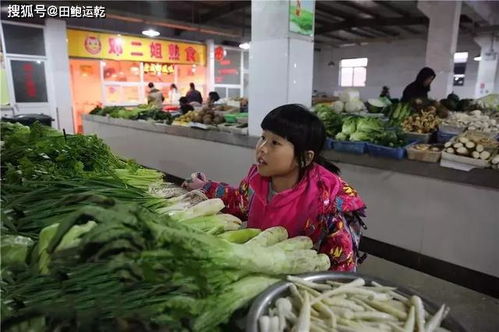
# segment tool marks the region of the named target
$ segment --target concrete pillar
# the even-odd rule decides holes
[[[50,90],[49,95],[54,97],[49,99],[51,106],[51,114],[55,115],[56,120],[55,125],[56,129],[64,130],[68,133],[74,133],[74,127],[72,105],[72,98],[69,60],[66,29],[66,22],[62,20],[48,19],[45,22],[45,40],[47,56],[47,64],[49,76],[47,79],[47,88]]]
[[[253,136],[259,136],[261,132],[260,124],[265,115],[275,107],[289,103],[299,103],[311,107],[313,76],[313,37],[300,35],[289,32],[289,9],[290,1],[282,0],[271,1],[253,0],[251,4],[252,12],[252,37],[251,42],[249,68],[251,84],[249,88],[249,134]]]
[[[491,35],[474,37],[475,42],[481,47],[481,51],[480,55],[481,59],[479,63],[474,97],[479,98],[494,92],[496,80],[496,73],[497,73],[499,57],[497,51],[493,52],[493,45],[496,45],[496,50],[499,43],[499,38],[494,39]]]
[[[207,51],[207,55],[206,57],[207,61],[206,80],[206,87],[207,93],[214,91],[215,72],[214,65],[215,65],[214,50],[215,47],[213,38],[208,40],[206,40]]]
[[[429,22],[425,62],[427,66],[432,68],[436,73],[436,77],[431,86],[430,96],[436,99],[444,98],[453,90],[454,58],[459,30],[459,22],[461,11],[461,1],[420,1],[418,3],[418,8],[429,18]]]

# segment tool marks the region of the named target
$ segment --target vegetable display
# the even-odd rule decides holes
[[[296,277],[288,276],[290,283],[288,296],[277,299],[267,314],[259,317],[259,332],[295,331],[339,331],[343,332],[366,331],[405,331],[409,332],[420,331],[432,332],[437,331],[448,331],[440,326],[450,310],[444,303],[437,312],[431,315],[425,309],[423,302],[419,296],[415,295],[408,297],[401,294],[393,287],[387,287],[373,281],[368,286],[362,277],[346,283],[334,281],[327,281],[323,283],[312,282]]]
[[[475,110],[468,113],[462,113],[456,112],[450,113],[449,117],[443,121],[443,125],[465,129],[482,131],[486,133],[495,133],[499,134],[499,121],[490,117],[479,110]]]
[[[365,117],[348,117],[343,120],[342,130],[334,138],[339,141],[368,142],[391,147],[399,147],[407,144],[405,136],[400,130],[388,128],[383,121],[377,118]]]
[[[67,136],[35,124],[31,129],[20,125],[2,123],[2,153],[7,159],[2,158],[2,328],[6,331],[88,330],[97,331],[218,331],[230,318],[233,312],[245,306],[258,294],[287,275],[326,270],[331,266],[328,256],[316,252],[310,239],[289,239],[285,228],[277,227],[265,230],[241,229],[242,222],[236,217],[220,213],[225,204],[219,199],[208,200],[199,192],[185,192],[163,182],[159,172],[145,169],[133,163],[120,160],[96,137],[79,135]],[[57,159],[69,156],[67,163],[80,166],[64,169],[57,165]]]
[[[498,151],[499,144],[492,139],[482,136],[478,136],[471,134],[465,133],[448,142],[444,145],[446,153],[452,154],[456,154],[462,156],[469,157],[475,159],[480,159],[486,161],[490,160],[493,155]]]
[[[402,123],[402,127],[406,132],[419,133],[429,133],[434,131],[438,128],[439,120],[434,111],[423,111],[419,114],[414,114],[405,119]]]
[[[88,114],[105,116],[109,116],[113,118],[120,118],[134,120],[149,120],[161,122],[165,122],[169,124],[172,122],[172,117],[170,113],[161,110],[153,106],[143,104],[136,107],[137,108],[129,109],[119,106],[107,106],[102,109],[99,105]]]

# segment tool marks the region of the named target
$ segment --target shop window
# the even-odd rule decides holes
[[[75,130],[78,134],[83,132],[82,119],[82,114],[87,114],[97,106],[102,104],[103,100],[102,95],[102,86],[100,66],[100,60],[70,59],[70,63],[73,103],[73,109]]]
[[[119,85],[106,85],[104,89],[105,97],[105,104],[120,104],[121,102],[121,86]]]
[[[196,89],[202,93],[203,99],[206,99],[207,95],[205,84],[206,80],[206,67],[202,66],[192,65],[177,65],[177,85],[178,89],[182,96],[185,96],[189,89],[189,83],[192,82],[196,85]]]
[[[45,49],[43,28],[32,27],[10,24],[2,24],[5,40],[6,52],[12,54],[35,55],[45,56]]]
[[[353,58],[351,59],[342,59],[340,62],[340,87],[365,87],[366,83],[366,79],[368,58]]]
[[[227,98],[227,88],[223,87],[215,87],[215,91],[219,94],[220,98]]]
[[[126,103],[132,103],[139,104],[141,103],[139,90],[139,86],[123,86],[122,88],[123,98],[123,102]]]
[[[454,55],[454,70],[453,85],[456,86],[463,86],[464,84],[466,68],[468,57],[468,52],[456,52]]]
[[[218,57],[215,61],[215,84],[219,84],[221,85],[228,84],[237,85],[241,84],[241,62],[242,52],[228,49],[224,49],[223,54]]]
[[[28,102],[32,103],[37,102],[47,102],[47,93],[44,62],[40,61],[11,60],[11,65],[13,80],[15,99],[17,103],[24,103]]]
[[[141,69],[140,62],[126,61],[118,61],[106,60],[102,62],[104,67],[103,72],[103,76],[105,81],[130,82],[141,82]]]
[[[239,98],[241,95],[241,89],[237,88],[228,88],[228,98]]]

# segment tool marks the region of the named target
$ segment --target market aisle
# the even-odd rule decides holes
[[[377,277],[403,285],[418,291],[430,300],[436,303],[446,303],[451,309],[452,316],[461,323],[466,330],[472,332],[495,332],[499,331],[499,299],[488,296],[429,275],[385,260],[371,255],[369,255],[365,262],[359,266],[358,272]]]

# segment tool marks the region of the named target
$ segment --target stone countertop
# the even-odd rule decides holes
[[[433,178],[447,181],[494,188],[499,190],[499,171],[490,169],[474,169],[468,172],[442,167],[437,163],[429,163],[410,160],[406,159],[402,160],[397,160],[373,157],[367,154],[359,155],[338,152],[334,150],[326,150],[323,155],[327,159],[333,162],[343,163],[368,167]],[[206,130],[152,123],[150,122],[121,119],[91,115],[85,115],[83,120],[97,122],[142,130],[215,142],[245,147],[253,149],[257,143],[258,137],[228,133],[211,130]]]

